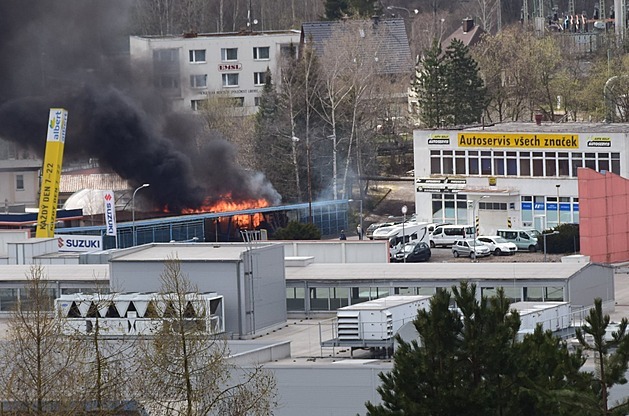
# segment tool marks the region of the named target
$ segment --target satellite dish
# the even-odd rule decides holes
[[[254,26],[256,24],[258,24],[258,20],[256,19],[254,19],[253,22]]]

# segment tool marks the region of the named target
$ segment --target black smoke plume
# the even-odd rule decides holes
[[[1,0],[0,8],[0,137],[14,142],[43,156],[48,109],[52,107],[63,107],[69,111],[64,160],[80,160],[95,156],[103,167],[110,168],[135,186],[145,183],[152,185],[143,193],[151,197],[157,208],[165,208],[177,212],[185,208],[199,208],[205,200],[214,201],[229,193],[235,199],[264,198],[274,203],[279,202],[279,196],[269,183],[258,175],[244,170],[235,163],[234,148],[226,141],[205,131],[199,119],[190,114],[178,114],[170,111],[167,103],[145,83],[136,83],[128,66],[128,32],[131,1],[122,0]]]

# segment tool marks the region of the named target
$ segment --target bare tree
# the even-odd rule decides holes
[[[0,382],[3,387],[2,394],[5,401],[12,403],[12,407],[24,415],[65,415],[78,413],[82,406],[82,402],[76,398],[81,397],[81,387],[77,380],[76,368],[80,365],[82,350],[79,343],[74,339],[64,335],[58,321],[54,319],[53,308],[54,290],[48,286],[43,266],[36,265],[31,267],[27,279],[28,283],[10,319],[8,340],[2,344]]]
[[[165,269],[161,277],[162,283],[158,315],[163,317],[161,328],[153,337],[147,340],[143,354],[141,369],[145,389],[144,397],[155,405],[155,414],[188,416],[216,414],[225,415],[269,415],[275,406],[275,380],[271,373],[259,367],[249,370],[239,368],[227,360],[227,343],[218,336],[208,333],[205,320],[206,312],[197,290],[182,273],[181,264],[176,258],[169,258],[165,264]],[[240,372],[238,379],[233,376]]]

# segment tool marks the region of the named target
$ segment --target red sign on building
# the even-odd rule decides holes
[[[232,64],[219,64],[218,66],[218,70],[221,71],[238,71],[242,69],[242,64],[240,63],[234,63]]]

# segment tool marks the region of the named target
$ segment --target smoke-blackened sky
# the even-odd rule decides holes
[[[69,111],[64,159],[96,157],[104,167],[109,167],[136,186],[145,183],[152,184],[144,194],[150,196],[158,207],[166,207],[173,211],[199,207],[206,198],[217,200],[228,193],[238,199],[265,198],[277,203],[279,196],[267,182],[236,165],[234,150],[228,142],[206,132],[199,119],[189,114],[174,114],[156,92],[146,88],[146,82],[139,89],[128,69],[127,41],[129,8],[133,1],[123,0],[0,0],[0,131],[0,136],[37,152],[43,156],[48,109],[52,107],[63,107]]]

